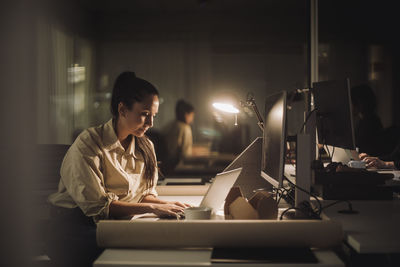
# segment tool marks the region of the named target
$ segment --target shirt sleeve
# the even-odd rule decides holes
[[[87,145],[83,142],[79,142],[74,144],[68,152],[61,166],[61,177],[62,181],[65,186],[68,193],[74,201],[81,209],[86,216],[92,217],[96,220],[109,218],[109,207],[111,202],[119,199],[116,194],[106,191],[104,187],[104,178],[101,169],[101,159],[100,150],[96,154],[96,149]]]

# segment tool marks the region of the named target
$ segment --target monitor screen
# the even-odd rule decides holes
[[[327,81],[313,83],[314,106],[317,112],[317,125],[318,141],[320,144],[349,149],[355,149],[355,140],[354,135],[352,111],[349,79],[343,79],[345,80]]]
[[[262,151],[262,165],[261,176],[275,187],[278,188],[283,186],[283,181],[285,158],[286,130],[286,101],[287,95],[285,91],[283,91],[267,97],[265,104],[265,114]]]

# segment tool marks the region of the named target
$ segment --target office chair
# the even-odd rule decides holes
[[[37,260],[35,266],[46,266],[50,265],[48,258],[46,257],[45,244],[45,236],[46,230],[50,217],[50,207],[47,198],[50,194],[56,192],[60,178],[60,169],[62,161],[70,145],[58,144],[38,144],[35,147],[34,155],[37,157],[34,160],[36,165],[35,168],[36,173],[32,174],[31,180],[32,190],[32,199],[31,204],[34,211],[34,218],[32,218],[32,222],[36,229],[35,228],[33,239],[35,244],[36,244],[34,252]]]

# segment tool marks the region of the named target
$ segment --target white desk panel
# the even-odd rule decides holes
[[[339,203],[326,209],[322,214],[328,218],[338,220],[342,224],[345,235],[345,240],[359,253],[400,253],[400,200],[392,201],[351,201],[354,210],[358,211],[358,214],[346,214],[338,213],[339,210],[347,209],[347,203]],[[325,205],[330,202],[324,201]]]

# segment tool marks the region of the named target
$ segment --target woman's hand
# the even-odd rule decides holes
[[[154,213],[159,216],[177,216],[177,213],[183,212],[184,208],[192,207],[190,204],[182,203],[178,201],[167,201],[159,199],[153,195],[147,195],[142,199],[142,203],[149,203],[150,205],[150,212]]]
[[[367,157],[363,157],[362,161],[366,162],[366,167],[369,168],[387,168],[386,166],[386,162],[383,161],[376,157],[372,157],[368,156]]]
[[[360,155],[360,159],[365,162],[366,162],[366,167],[369,168],[388,169],[394,168],[394,162],[392,161],[387,162],[382,160],[377,157],[372,157],[365,153],[361,153]]]
[[[157,204],[155,203],[150,205],[151,211],[158,216],[178,216],[177,212],[178,213],[183,212],[184,209],[185,208],[174,204],[166,203],[168,204]]]
[[[192,207],[192,205],[186,203],[182,203],[178,201],[167,201],[168,204],[171,204],[184,208]]]

